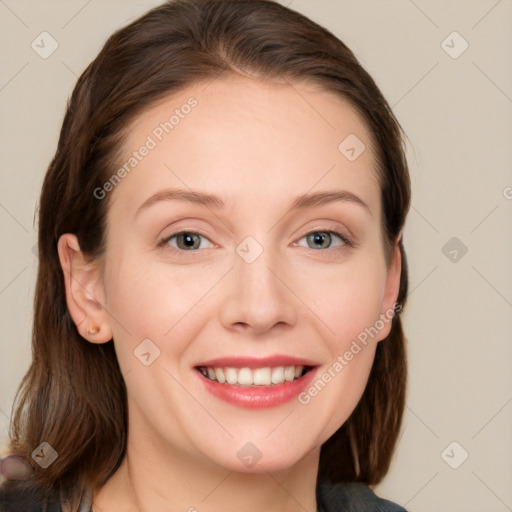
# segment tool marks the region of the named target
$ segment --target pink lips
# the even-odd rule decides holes
[[[207,361],[196,366],[198,378],[207,391],[216,397],[224,401],[243,408],[250,409],[268,408],[281,405],[295,398],[310,385],[316,373],[317,365],[314,361],[283,355],[277,355],[269,357],[258,358],[242,356],[219,358]],[[248,387],[235,384],[220,383],[210,379],[201,373],[198,369],[203,368],[228,367],[253,369],[280,366],[303,366],[311,369],[301,377],[291,382],[286,382],[279,384],[273,384],[269,386],[254,386]]]

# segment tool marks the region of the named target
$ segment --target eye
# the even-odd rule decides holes
[[[201,246],[201,240],[206,240],[211,244],[210,240],[201,234],[196,232],[188,231],[182,231],[166,237],[157,244],[160,246],[169,245],[174,248],[178,250],[185,251],[189,252],[198,250],[200,248],[205,248]],[[175,240],[175,243],[172,242]]]
[[[210,240],[205,236],[200,233],[191,231],[183,231],[169,235],[158,243],[158,247],[170,246],[174,249],[184,252],[195,252],[199,250],[213,246]],[[349,246],[353,246],[353,243],[345,236],[336,232],[328,230],[323,231],[317,230],[304,235],[301,240],[306,239],[309,248],[316,249],[334,249],[338,247]],[[208,242],[209,246],[204,247],[204,240]],[[337,239],[339,240],[338,244],[334,245],[333,244]]]
[[[345,246],[352,246],[352,242],[348,238],[341,234],[333,231],[320,231],[316,230],[318,231],[313,231],[304,236],[301,240],[305,238],[307,241],[308,247],[314,249],[328,249]],[[333,237],[338,239],[342,242],[335,246],[332,246]]]

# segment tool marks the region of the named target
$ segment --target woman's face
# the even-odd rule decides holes
[[[348,417],[359,400],[367,382],[377,342],[388,334],[399,282],[399,261],[387,269],[383,247],[380,194],[369,132],[355,110],[338,96],[301,85],[274,85],[245,78],[230,77],[191,87],[141,114],[131,126],[120,160],[126,167],[98,193],[99,200],[109,200],[108,227],[102,273],[106,311],[120,365],[128,390],[130,443],[139,442],[149,450],[181,454],[203,464],[216,464],[235,471],[268,471],[290,467],[332,435]],[[325,198],[306,199],[322,192]]]

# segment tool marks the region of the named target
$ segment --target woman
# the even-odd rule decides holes
[[[2,472],[11,479],[1,487],[2,510],[160,511],[171,510],[287,510],[404,510],[370,490],[386,475],[398,436],[405,400],[406,364],[405,341],[399,316],[407,293],[407,269],[401,234],[410,202],[410,184],[401,129],[379,89],[346,46],[329,32],[296,12],[271,1],[177,0],[163,4],[114,34],[78,80],[67,109],[57,149],[43,184],[39,216],[39,267],[35,303],[32,364],[23,381],[11,425],[10,457],[2,462]],[[16,475],[13,456],[30,462],[35,475]]]

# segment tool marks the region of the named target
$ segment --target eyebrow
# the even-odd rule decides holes
[[[137,209],[136,216],[142,211],[159,202],[178,200],[206,206],[215,209],[221,209],[225,208],[225,203],[219,196],[212,194],[198,191],[170,188],[158,192],[150,197]],[[345,202],[355,204],[363,207],[372,215],[370,208],[360,197],[348,191],[321,191],[314,193],[306,194],[296,197],[289,207],[289,210],[295,210],[315,207],[334,202]]]

